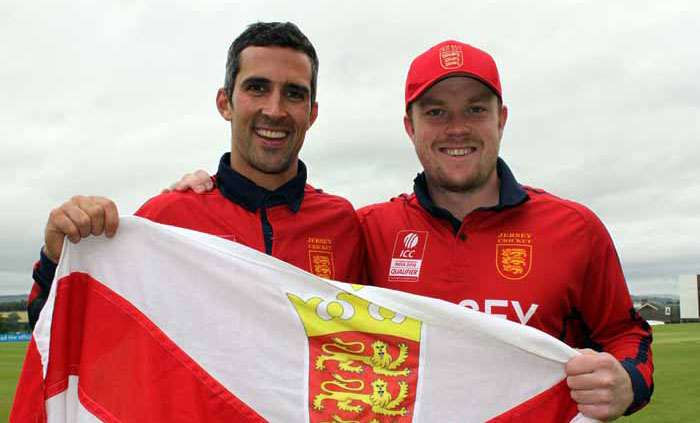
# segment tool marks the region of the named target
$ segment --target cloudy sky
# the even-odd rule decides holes
[[[695,40],[700,39],[700,3],[695,0],[655,2],[632,0],[610,2],[561,0],[472,2],[336,1],[85,1],[3,0],[0,4],[0,87],[0,155],[1,183],[0,294],[25,293],[29,288],[31,268],[38,255],[48,212],[74,194],[99,194],[115,199],[122,213],[132,213],[140,204],[189,170],[201,168],[214,172],[220,154],[229,148],[229,129],[214,107],[215,92],[223,81],[226,50],[232,41],[250,22],[280,20],[296,22],[316,46],[321,62],[319,78],[319,118],[308,134],[301,158],[308,164],[311,184],[348,197],[356,207],[384,200],[412,188],[412,179],[420,167],[402,125],[404,78],[412,58],[443,39],[459,39],[491,52],[499,66],[509,117],[501,152],[521,182],[585,204],[601,216],[616,243],[632,294],[677,293],[677,275],[700,272],[700,60]]]

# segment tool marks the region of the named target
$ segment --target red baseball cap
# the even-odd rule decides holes
[[[408,73],[405,90],[405,102],[406,108],[430,87],[443,79],[454,76],[464,76],[476,79],[483,83],[502,99],[501,87],[498,70],[492,57],[487,53],[470,45],[449,39],[436,45],[414,59]]]

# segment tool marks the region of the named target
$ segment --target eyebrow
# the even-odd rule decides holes
[[[269,85],[272,81],[270,79],[262,77],[254,77],[254,76],[246,79],[241,82],[242,86],[253,84]],[[287,82],[283,85],[285,89],[293,89],[305,93],[307,96],[310,92],[310,89],[306,86],[289,82]]]
[[[434,98],[428,97],[423,97],[417,101],[418,106],[422,107],[431,106],[437,106],[445,104],[446,103],[442,101]]]
[[[446,103],[443,101],[435,98],[429,97],[424,97],[416,101],[419,107],[440,106],[444,105]],[[478,94],[471,97],[466,100],[467,103],[472,103],[479,102],[488,101],[493,94],[489,92]]]
[[[471,102],[488,101],[494,94],[490,92],[484,92],[484,93],[476,95],[468,99],[470,100],[467,101]]]
[[[266,84],[264,85],[270,84],[271,81],[269,79],[261,77],[250,77],[246,79],[242,81],[241,80],[241,85],[260,84]]]

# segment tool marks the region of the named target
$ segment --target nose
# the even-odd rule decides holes
[[[446,134],[452,136],[463,136],[471,133],[471,127],[469,123],[465,117],[458,113],[453,113],[449,118],[447,124],[446,130]]]
[[[263,105],[262,112],[265,116],[269,118],[274,120],[282,118],[285,116],[286,112],[284,104],[284,99],[282,93],[277,90],[274,90],[267,96]]]

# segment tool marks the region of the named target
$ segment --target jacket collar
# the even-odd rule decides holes
[[[506,208],[516,206],[528,200],[529,196],[523,187],[516,180],[513,174],[503,159],[499,157],[497,161],[496,170],[500,180],[499,201],[497,205],[490,207],[483,207],[476,209],[483,211],[500,211]],[[428,191],[425,172],[420,172],[414,180],[414,192],[419,203],[428,213],[438,218],[447,219],[457,231],[461,225],[461,221],[456,218],[447,210],[436,205],[431,198]]]
[[[307,174],[306,167],[302,161],[298,160],[298,171],[296,176],[274,191],[270,191],[257,185],[249,179],[236,171],[230,166],[230,152],[226,152],[221,158],[216,176],[216,184],[223,196],[243,207],[250,212],[256,212],[259,208],[286,204],[294,212],[298,211],[303,200]]]

